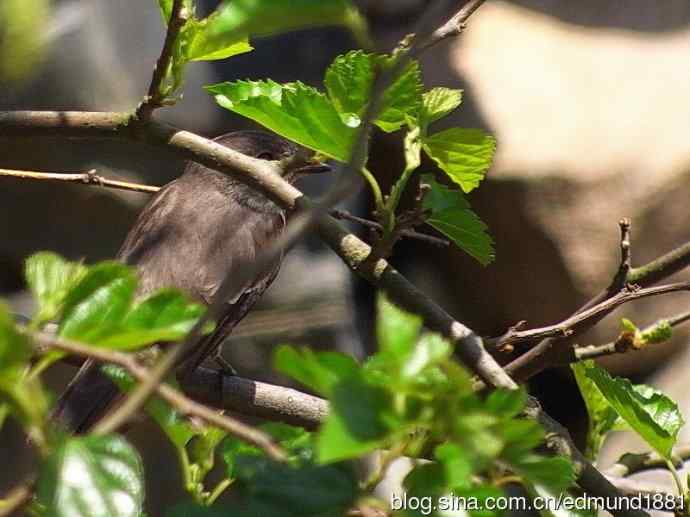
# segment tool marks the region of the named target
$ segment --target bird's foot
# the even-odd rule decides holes
[[[219,351],[214,358],[214,362],[219,366],[222,373],[233,376],[237,376],[238,374],[234,367],[222,356]]]

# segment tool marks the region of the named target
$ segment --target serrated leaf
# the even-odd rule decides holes
[[[216,11],[204,20],[189,20],[185,26],[183,35],[184,41],[183,49],[185,61],[207,61],[224,59],[254,50],[246,36],[239,36],[231,31],[226,31]]]
[[[37,303],[38,308],[33,317],[34,324],[38,326],[58,316],[65,298],[70,289],[82,278],[86,271],[86,267],[79,263],[67,261],[55,253],[47,252],[39,252],[28,258],[25,263],[24,275],[30,290]]]
[[[665,458],[671,459],[671,451],[676,441],[678,433],[684,422],[681,414],[676,403],[660,392],[651,387],[643,385],[633,386],[628,379],[611,377],[607,371],[595,365],[585,368],[586,375],[594,382],[608,402],[619,415],[634,430],[654,449]]]
[[[352,51],[336,58],[326,71],[324,83],[330,99],[337,110],[343,114],[352,114],[360,120],[371,97],[371,92],[377,71],[390,66],[393,61],[389,56],[369,54],[362,51]],[[421,73],[417,61],[412,61],[387,89],[383,96],[378,115],[373,122],[383,130],[389,132],[396,131],[406,124],[407,117],[415,118],[421,105],[422,95]]]
[[[596,366],[593,360],[579,362],[571,365],[578,387],[585,403],[588,415],[588,430],[585,454],[587,458],[593,461],[597,456],[599,451],[608,432],[620,427],[620,418],[618,414],[608,402],[594,382],[586,374],[587,369]]]
[[[422,103],[419,118],[421,127],[426,128],[430,124],[446,116],[458,107],[462,101],[462,90],[438,87],[425,92],[422,97]]]
[[[143,468],[138,453],[121,437],[116,435],[96,436],[70,437],[58,446],[44,463],[39,477],[37,495],[39,503],[45,507],[45,514],[55,517],[138,517],[143,510],[144,490]]]
[[[290,83],[282,85],[267,79],[267,81],[244,81],[228,82],[205,86],[206,90],[215,96],[216,102],[223,107],[255,121],[276,133],[309,148],[341,161],[347,161],[357,129],[346,126],[339,114],[325,95],[317,90],[300,82]]]
[[[274,367],[280,372],[296,380],[305,386],[324,396],[330,397],[333,388],[339,381],[357,371],[358,365],[352,357],[338,352],[314,352],[308,348],[296,349],[286,345],[276,347],[273,358]]]
[[[487,232],[487,227],[471,209],[469,204],[461,191],[451,189],[436,182],[432,175],[425,175],[421,180],[431,186],[431,191],[424,197],[423,208],[431,212],[426,222],[448,237],[458,246],[485,266],[494,260],[493,240]]]
[[[478,186],[492,162],[496,147],[495,139],[490,135],[479,129],[452,128],[434,134],[425,138],[423,145],[425,151],[448,176],[451,180],[460,186],[466,194]]]

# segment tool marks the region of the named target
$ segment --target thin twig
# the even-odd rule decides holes
[[[139,120],[148,120],[151,116],[154,110],[162,106],[165,99],[165,95],[161,90],[169,67],[173,58],[173,51],[176,41],[181,29],[187,20],[188,15],[183,8],[183,0],[173,0],[170,18],[168,22],[165,40],[161,53],[156,63],[147,94],[137,108],[135,114],[135,118]]]
[[[585,311],[578,313],[559,323],[539,328],[526,330],[510,330],[498,339],[498,346],[515,345],[524,342],[528,342],[553,337],[567,337],[578,331],[581,326],[587,325],[590,320],[598,317],[602,314],[608,314],[616,308],[628,302],[648,297],[677,292],[690,290],[690,282],[679,282],[645,289],[627,289],[616,295]]]
[[[420,44],[419,48],[419,52],[427,50],[438,43],[446,39],[459,36],[465,30],[467,21],[472,14],[484,4],[486,0],[470,0],[465,3],[461,9],[444,24],[431,34],[427,40]]]
[[[573,351],[573,361],[579,361],[589,359],[593,359],[614,354],[625,353],[635,348],[634,343],[634,336],[631,336],[629,331],[625,331],[614,341],[606,344],[575,347]],[[642,330],[642,334],[648,332],[665,323],[672,327],[682,324],[690,320],[690,311],[668,318],[664,318]]]
[[[155,391],[165,400],[181,413],[190,416],[195,416],[211,424],[227,431],[231,434],[262,449],[271,458],[282,461],[286,458],[284,451],[274,443],[271,437],[265,433],[229,416],[221,414],[207,407],[192,400],[165,383],[158,383],[155,387]],[[142,384],[151,378],[151,372],[139,364],[132,355],[120,352],[85,345],[71,340],[67,340],[43,333],[33,333],[23,329],[39,346],[58,349],[82,357],[95,359],[100,362],[112,364],[123,367]]]
[[[667,459],[654,452],[648,452],[639,454],[627,453],[620,457],[616,463],[602,472],[606,475],[616,477],[625,477],[642,472],[658,469],[667,469]],[[672,453],[673,463],[678,468],[682,468],[685,461],[690,460],[690,444],[685,444],[674,447]]]
[[[95,169],[82,173],[52,173],[5,169],[0,168],[0,176],[11,177],[22,179],[53,181],[84,184],[144,193],[154,193],[161,189],[160,187],[108,179],[98,174]]]
[[[331,210],[330,215],[337,219],[351,221],[377,231],[382,231],[383,229],[382,225],[378,222],[355,216],[346,211],[340,210]],[[423,241],[436,246],[443,247],[447,247],[451,244],[447,239],[441,238],[411,230],[404,230],[399,233],[403,237]]]
[[[18,514],[32,499],[34,492],[35,478],[31,478],[27,480],[11,489],[0,501],[0,517],[7,517]]]

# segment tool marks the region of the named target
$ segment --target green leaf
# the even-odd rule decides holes
[[[389,356],[398,360],[403,360],[411,353],[419,336],[422,325],[421,317],[403,311],[389,301],[384,295],[380,293],[377,302],[377,318],[376,331],[378,344],[381,351]]]
[[[353,458],[380,447],[399,424],[393,415],[391,394],[383,388],[369,384],[362,372],[358,372],[338,382],[333,389],[331,400],[331,410],[317,437],[317,454],[320,463],[328,463]]]
[[[9,410],[22,424],[33,437],[40,439],[42,434],[40,430],[47,407],[47,401],[39,380],[26,375],[32,353],[31,345],[26,336],[18,332],[7,306],[0,302],[0,413],[4,414]]]
[[[474,465],[472,460],[463,447],[458,444],[447,442],[440,445],[435,449],[434,454],[436,458],[443,466],[445,473],[445,479],[447,486],[453,489],[466,488],[470,486],[472,481],[471,478],[474,472]]]
[[[58,316],[65,298],[70,289],[83,277],[86,271],[86,267],[79,263],[69,262],[58,255],[50,252],[39,252],[28,258],[25,263],[25,277],[28,285],[37,303],[38,308],[33,318],[34,325],[38,326]]]
[[[37,495],[39,503],[45,507],[45,514],[56,517],[138,517],[143,510],[144,489],[143,468],[138,454],[124,439],[116,435],[88,436],[68,438],[54,450],[43,466],[39,476]]]
[[[426,132],[428,125],[446,116],[458,107],[462,101],[462,90],[438,87],[425,92],[422,97],[422,104],[419,116],[420,124]]]
[[[326,96],[317,90],[300,82],[290,83],[282,85],[267,79],[267,81],[241,81],[221,83],[204,87],[208,92],[215,95],[216,102],[223,107],[253,120],[288,139],[340,161],[347,161],[356,131],[355,127],[348,127]]]
[[[560,493],[572,486],[575,481],[575,475],[574,468],[570,460],[564,457],[546,457],[535,454],[524,455],[518,462],[511,463],[511,467],[521,476],[531,483],[537,485],[541,485],[554,492]]]
[[[594,361],[589,360],[571,365],[578,387],[585,403],[588,415],[588,426],[587,443],[585,451],[587,458],[593,461],[597,456],[607,433],[621,426],[618,422],[622,422],[618,414],[605,398],[597,386],[587,375],[587,369],[595,367]]]
[[[511,390],[503,389],[496,389],[490,393],[486,400],[486,408],[495,415],[507,418],[512,418],[518,415],[524,408],[527,398],[526,390],[522,389]]]
[[[286,345],[276,347],[273,360],[274,367],[282,373],[296,380],[307,387],[322,395],[329,397],[335,385],[342,379],[357,371],[358,365],[352,357],[338,352],[314,352],[308,348],[296,349]]]
[[[458,246],[484,265],[491,263],[494,259],[493,240],[487,232],[487,227],[471,209],[462,192],[450,189],[436,182],[432,175],[423,175],[422,181],[430,185],[432,190],[424,197],[423,206],[425,210],[431,210],[426,222],[448,237]]]
[[[352,504],[358,492],[356,479],[350,468],[345,465],[318,466],[310,464],[295,466],[277,463],[255,456],[238,457],[237,474],[248,502],[249,510],[238,511],[228,510],[228,515],[245,515],[266,517],[270,516],[291,517],[322,517],[340,515]]]
[[[66,296],[63,311],[63,318],[60,324],[58,333],[60,337],[77,339],[86,342],[95,342],[100,338],[109,335],[126,314],[132,302],[136,286],[136,279],[134,273],[126,265],[116,262],[105,262],[91,267],[83,277]]]
[[[217,11],[202,21],[194,20],[187,23],[184,36],[187,40],[184,47],[185,61],[206,61],[224,59],[244,53],[250,52],[253,48],[246,37],[238,37],[233,33],[224,31]]]
[[[418,342],[402,367],[400,375],[403,380],[412,381],[418,379],[429,367],[446,362],[449,358],[452,352],[452,347],[449,342],[438,334],[432,333],[425,333]]]
[[[451,180],[460,186],[466,194],[478,186],[492,162],[496,147],[495,139],[483,131],[476,129],[452,128],[434,134],[425,138],[423,146],[426,152],[448,176]]]
[[[59,326],[59,336],[106,348],[133,350],[158,341],[173,341],[184,337],[196,323],[205,310],[201,305],[189,301],[181,292],[171,289],[162,290],[151,295],[138,303],[133,304],[137,280],[131,268],[123,264],[115,262],[104,262],[89,268],[67,294],[63,295],[64,301],[63,318]]]
[[[676,403],[660,392],[651,387],[643,385],[633,386],[628,379],[611,377],[604,369],[592,365],[585,370],[586,375],[594,382],[608,402],[628,425],[634,430],[654,449],[665,458],[671,459],[671,451],[676,441],[678,433],[684,422],[681,414]]]
[[[240,38],[248,37],[266,36],[293,30],[317,26],[344,26],[352,30],[357,37],[365,41],[369,38],[366,33],[366,22],[349,0],[292,0],[288,2],[281,0],[224,0],[208,18],[207,35],[208,40],[213,42],[236,41]]]
[[[371,97],[371,93],[377,71],[393,65],[393,58],[382,55],[368,54],[362,51],[352,51],[336,58],[326,71],[324,83],[330,99],[335,107],[341,114],[354,116],[358,120],[360,120]],[[412,61],[391,84],[383,95],[379,112],[373,123],[385,131],[390,132],[398,130],[405,124],[408,117],[415,118],[420,107],[422,98],[422,88],[421,73],[417,61]]]
[[[203,306],[189,301],[181,292],[171,289],[166,289],[158,292],[145,299],[130,310],[116,328],[112,330],[111,334],[92,342],[104,347],[118,349],[135,349],[159,341],[173,341],[181,339],[189,332],[206,310]]]
[[[0,32],[2,39],[0,46],[0,77],[3,82],[20,82],[27,79],[36,72],[49,47],[48,40],[44,34],[51,20],[51,0],[3,0],[0,4]]]

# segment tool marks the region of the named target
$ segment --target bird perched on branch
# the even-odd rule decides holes
[[[224,305],[214,331],[198,343],[196,352],[190,360],[197,364],[218,350],[223,341],[252,307],[274,280],[280,267],[282,254],[249,276],[240,272],[241,268],[263,256],[279,238],[286,225],[286,211],[254,189],[230,176],[190,162],[182,176],[163,187],[149,202],[139,216],[118,254],[118,259],[137,268],[139,280],[138,295],[145,295],[164,287],[178,287],[197,301],[209,305],[225,279],[238,275],[245,281],[233,284],[234,290],[224,300]],[[85,432],[97,422],[118,396],[119,390],[97,365],[89,361],[85,363],[57,402],[52,416],[73,432]],[[214,141],[254,158],[281,162],[282,177],[291,183],[305,174],[329,171],[328,165],[314,161],[312,152],[274,135],[257,131],[239,131],[220,136]]]

